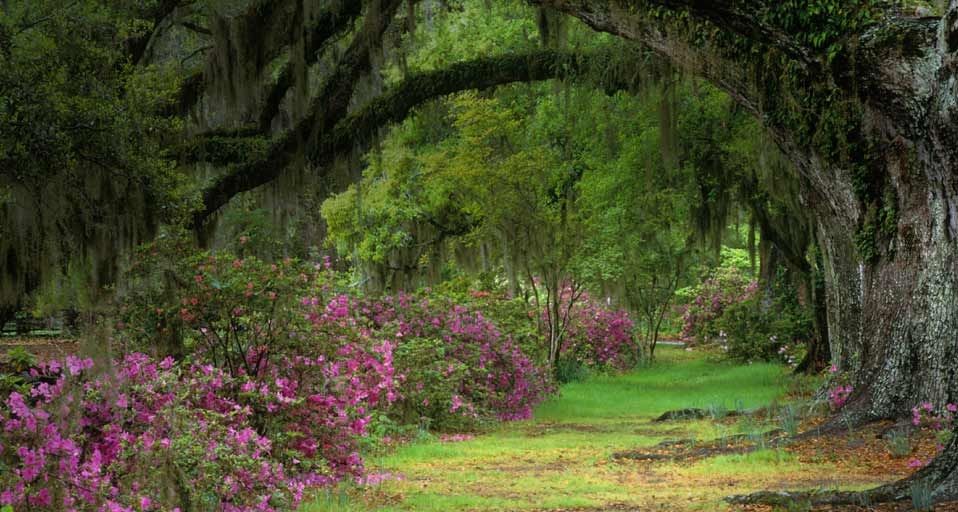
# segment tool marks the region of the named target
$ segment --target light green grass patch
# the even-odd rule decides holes
[[[752,433],[775,427],[756,420],[697,420],[656,423],[651,420],[668,410],[692,407],[717,410],[756,409],[783,398],[790,378],[785,368],[771,364],[736,365],[710,359],[706,354],[662,347],[656,364],[622,375],[598,375],[563,387],[559,395],[539,406],[532,421],[508,423],[466,442],[444,443],[431,439],[402,446],[387,455],[366,461],[369,468],[401,474],[405,479],[386,482],[376,488],[352,490],[353,500],[347,508],[334,499],[317,500],[301,509],[306,512],[372,511],[545,510],[619,506],[655,510],[663,506],[670,510],[725,510],[722,496],[759,489],[780,477],[783,481],[816,482],[835,472],[829,465],[803,465],[782,450],[763,450],[744,455],[718,456],[694,462],[614,462],[611,455],[620,451],[648,448],[666,439],[695,439],[703,442],[743,432]]]

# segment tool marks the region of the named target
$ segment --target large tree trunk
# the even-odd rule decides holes
[[[819,186],[809,190],[809,206],[818,213],[820,238],[825,262],[831,348],[842,369],[852,372],[856,389],[846,411],[863,420],[902,416],[921,400],[941,406],[958,398],[958,211],[958,131],[953,118],[955,107],[954,49],[946,45],[948,29],[942,28],[940,36],[930,29],[924,33],[924,46],[909,50],[924,52],[909,61],[894,60],[886,48],[875,47],[876,68],[863,78],[880,93],[866,97],[863,122],[864,138],[871,143],[859,164],[870,169],[866,184],[873,191],[855,195],[856,179],[850,172],[827,165],[813,165],[803,168]],[[829,201],[811,201],[828,196],[833,191]],[[829,203],[842,205],[840,209],[831,208]]]

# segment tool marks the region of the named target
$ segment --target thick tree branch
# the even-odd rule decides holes
[[[330,163],[335,157],[367,144],[380,128],[403,120],[415,108],[430,100],[463,90],[484,89],[509,83],[538,81],[556,78],[586,78],[596,81],[596,85],[609,91],[632,88],[635,82],[635,76],[610,72],[612,61],[622,62],[621,52],[613,51],[589,54],[575,54],[550,50],[543,50],[527,54],[482,58],[454,64],[444,69],[411,76],[329,130],[318,131],[308,145],[312,165],[321,167]],[[267,157],[238,168],[214,183],[204,193],[204,209],[194,217],[194,228],[200,228],[212,214],[236,195],[273,181],[291,163],[291,159]],[[289,145],[294,132],[286,132],[268,153],[274,155]]]
[[[607,0],[598,2],[577,0],[529,0],[534,4],[574,14],[593,26],[597,23],[604,25],[602,18],[609,16],[634,15],[643,9],[658,8],[675,11],[685,11],[695,19],[706,21],[752,40],[777,49],[804,67],[815,70],[820,66],[809,50],[797,42],[791,35],[772,25],[761,20],[767,18],[769,2],[754,0],[649,0],[643,3],[632,0]]]
[[[262,158],[255,159],[219,179],[203,192],[203,209],[194,215],[193,227],[199,231],[210,217],[214,213],[238,193],[250,190],[273,180],[296,159],[304,142],[318,134],[327,133],[342,119],[346,116],[355,86],[361,76],[371,69],[371,50],[380,46],[383,35],[403,0],[374,0],[368,9],[375,9],[375,15],[366,16],[363,29],[356,35],[331,76],[327,78],[317,96],[312,100],[307,113],[292,129],[281,134]]]

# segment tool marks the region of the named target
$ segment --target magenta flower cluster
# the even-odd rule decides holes
[[[399,393],[396,408],[429,418],[435,423],[449,416],[477,420],[492,418],[503,420],[527,419],[531,417],[533,407],[542,401],[552,389],[545,371],[538,366],[508,334],[502,334],[494,322],[477,309],[455,303],[448,299],[415,295],[402,294],[375,300],[350,301],[345,295],[334,298],[318,318],[354,315],[357,322],[367,326],[374,337],[396,339],[397,351],[407,357],[397,358],[396,368]],[[458,421],[459,426],[470,422]]]
[[[930,402],[924,402],[912,408],[912,422],[913,426],[918,427],[926,426],[939,433],[945,433],[949,429],[954,429],[958,418],[958,404],[948,403],[944,407],[938,408]],[[931,461],[923,461],[917,458],[914,458],[909,461],[909,467],[915,469],[923,467]],[[939,453],[944,450],[944,445],[940,438],[936,448]]]
[[[74,510],[121,511],[180,510],[265,511],[294,509],[308,488],[363,474],[356,440],[365,433],[369,409],[384,405],[392,391],[391,346],[386,342],[371,352],[345,345],[333,358],[292,358],[264,368],[259,376],[233,375],[208,365],[176,364],[169,358],[157,362],[142,354],[129,354],[112,366],[112,371],[95,372],[91,361],[74,358],[46,363],[31,371],[33,382],[27,394],[10,393],[0,414],[0,457],[9,470],[0,474],[0,504],[24,510],[70,511]]]
[[[633,335],[634,324],[626,311],[610,309],[594,299],[587,293],[582,293],[572,307],[563,342],[562,353],[569,357],[574,357],[587,366],[591,367],[624,370],[633,367],[637,361],[639,347]]]
[[[832,409],[835,410],[841,409],[848,401],[854,390],[853,386],[845,384],[847,385],[840,385],[829,390],[829,403]]]

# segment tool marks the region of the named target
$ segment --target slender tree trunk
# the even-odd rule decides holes
[[[814,374],[826,367],[831,361],[831,354],[829,344],[827,317],[827,305],[825,299],[825,284],[819,270],[814,269],[806,276],[807,304],[812,313],[813,331],[813,338],[808,340],[806,356],[796,368],[796,373]]]

